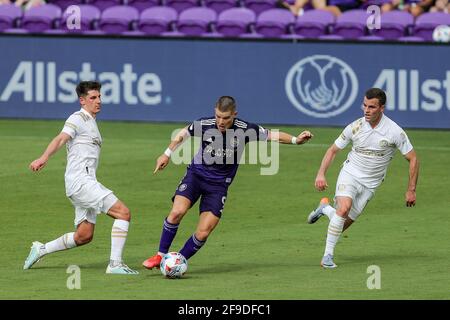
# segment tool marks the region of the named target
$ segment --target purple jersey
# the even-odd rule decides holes
[[[196,136],[201,138],[201,146],[188,168],[196,174],[211,182],[220,182],[231,183],[238,169],[240,159],[247,143],[251,141],[266,141],[268,136],[269,131],[261,126],[236,118],[235,119],[232,126],[223,133],[219,131],[216,125],[216,120],[213,116],[212,118],[202,118],[195,121],[188,126],[188,130],[191,136]]]

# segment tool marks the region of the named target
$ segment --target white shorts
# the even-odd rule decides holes
[[[84,184],[74,193],[68,197],[75,208],[75,216],[74,223],[76,227],[82,222],[86,220],[94,225],[96,222],[97,215],[101,213],[107,213],[112,206],[119,200],[113,193],[113,191],[109,190],[96,180],[89,180]]]
[[[335,200],[336,202],[336,197],[350,197],[352,200],[352,207],[348,215],[354,222],[362,212],[369,200],[373,197],[375,193],[375,189],[371,189],[366,187],[358,182],[356,178],[345,171],[341,170],[336,183]]]

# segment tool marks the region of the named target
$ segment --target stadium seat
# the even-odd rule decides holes
[[[131,6],[137,9],[141,12],[145,10],[146,9],[157,6],[159,6],[160,2],[159,0],[127,0],[127,5],[130,6]]]
[[[22,12],[21,8],[14,5],[15,4],[11,4],[9,5],[0,5],[0,32],[2,32],[7,29],[13,28],[15,27],[17,22],[22,16]]]
[[[187,9],[180,13],[177,24],[177,30],[185,35],[192,36],[200,36],[205,33],[209,33],[211,31],[210,27],[212,23],[215,23],[217,16],[216,12],[210,8],[202,7],[197,7],[193,8]]]
[[[357,38],[357,40],[362,41],[383,41],[384,39],[384,38],[379,36],[373,35],[367,35]]]
[[[409,12],[403,11],[395,10],[386,12],[381,15],[381,29],[372,29],[372,34],[383,38],[389,40],[393,40],[405,36],[409,34],[408,30],[414,23],[414,18]]]
[[[24,12],[23,19],[22,18],[21,28],[25,29],[33,33],[41,33],[48,29],[52,29],[58,21],[59,23],[62,13],[61,8],[55,5],[49,4],[34,7]]]
[[[80,28],[76,29],[70,29],[70,26],[68,26],[67,22],[72,12],[66,10],[63,14],[62,20],[61,29],[69,33],[81,33],[95,28],[94,23],[98,22],[101,16],[100,9],[92,5],[79,5],[80,13]]]
[[[115,6],[121,5],[123,4],[123,0],[87,0],[87,4],[93,5],[100,9],[102,11],[103,11],[108,8]]]
[[[405,42],[424,42],[425,40],[423,38],[414,36],[404,36],[406,37],[401,37],[397,39],[398,41]]]
[[[177,19],[178,14],[176,10],[170,7],[158,6],[156,7],[149,8],[141,12],[138,24],[138,29],[145,34],[150,35],[161,35],[162,33],[171,31],[171,26]]]
[[[171,7],[175,9],[179,13],[180,13],[185,10],[190,8],[197,7],[199,3],[198,4],[198,0],[166,0],[166,5]]]
[[[328,28],[331,25],[335,22],[335,16],[331,12],[323,10],[311,10],[304,13],[304,14],[298,17],[294,27],[295,33],[299,35],[303,36],[307,38],[316,38],[322,35],[327,34]]]
[[[329,34],[327,35],[323,35],[318,37],[318,39],[323,40],[330,40],[337,41],[344,40],[346,39],[342,36],[334,34]]]
[[[138,21],[139,13],[137,9],[133,7],[127,6],[115,6],[106,9],[102,12],[101,17],[99,24],[99,29],[109,34],[121,34],[122,32],[131,31],[131,24]]]
[[[73,5],[80,5],[85,3],[85,1],[83,0],[51,0],[53,1],[48,1],[48,3],[53,4],[59,7],[63,10],[64,10],[70,6]]]
[[[365,35],[366,35],[366,26],[367,20],[369,16],[365,10],[354,9],[354,10],[345,11],[342,15],[338,17],[335,24],[333,28],[333,34],[338,35],[346,39],[356,39]]]
[[[228,9],[234,8],[238,6],[238,1],[236,0],[204,0],[204,5],[209,8],[213,9],[217,13],[219,14],[224,11]]]
[[[251,10],[247,8],[231,8],[220,13],[217,20],[216,29],[219,33],[227,37],[237,37],[248,32],[249,25],[255,23],[256,19],[256,14]]]
[[[450,25],[450,14],[441,12],[435,12],[433,13],[424,13],[416,18],[415,25],[413,29],[413,35],[420,37],[428,41],[433,41],[432,36],[434,29],[439,25]]]
[[[267,10],[261,13],[257,18],[255,29],[257,33],[262,35],[266,38],[277,38],[287,33],[288,27],[293,26],[295,22],[295,17],[290,11],[276,8]]]
[[[244,6],[252,10],[258,15],[264,11],[275,8],[276,6],[276,0],[244,0]]]

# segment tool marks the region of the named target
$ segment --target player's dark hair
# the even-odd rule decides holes
[[[82,97],[86,96],[90,90],[95,90],[100,91],[101,87],[101,84],[97,81],[82,81],[77,85],[76,90],[77,94],[79,98]]]
[[[234,98],[230,96],[223,96],[218,99],[218,100],[215,107],[220,111],[223,112],[227,112],[232,111],[233,113],[236,109],[236,104]]]
[[[384,106],[386,103],[386,95],[384,91],[378,88],[372,88],[368,90],[367,90],[365,94],[365,97],[368,99],[374,99],[374,98],[378,99],[380,106]]]

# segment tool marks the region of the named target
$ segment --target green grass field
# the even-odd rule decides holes
[[[104,274],[110,251],[110,234],[113,220],[105,215],[98,216],[94,241],[86,246],[47,256],[30,270],[23,271],[22,267],[32,241],[46,242],[73,230],[73,207],[66,197],[64,187],[65,149],[55,155],[42,172],[32,173],[28,168],[29,163],[40,155],[49,142],[62,129],[62,121],[0,120],[0,178],[1,230],[0,299],[255,299],[450,299],[450,206],[448,165],[450,156],[450,131],[406,130],[422,162],[415,208],[405,208],[404,199],[408,174],[408,164],[398,152],[389,169],[387,178],[356,223],[343,234],[336,250],[335,260],[339,267],[333,270],[324,270],[318,266],[323,253],[328,219],[324,218],[313,225],[306,224],[306,218],[322,196],[332,197],[339,168],[349,149],[340,154],[328,173],[329,189],[324,193],[316,192],[313,185],[316,172],[327,146],[333,142],[342,129],[335,128],[308,128],[316,135],[309,144],[303,146],[281,145],[280,171],[274,176],[261,176],[259,165],[241,165],[236,178],[230,189],[222,220],[201,251],[189,261],[189,269],[184,279],[170,280],[163,278],[158,270],[149,271],[141,267],[142,261],[157,251],[162,223],[171,206],[170,199],[185,170],[185,165],[172,165],[157,175],[152,175],[156,158],[166,149],[172,130],[182,125],[172,124],[99,122],[103,143],[98,179],[128,205],[133,216],[124,256],[126,263],[140,271],[139,276],[114,276]],[[184,219],[171,249],[177,252],[194,230],[198,219],[198,206],[194,206]],[[69,290],[66,285],[69,275],[66,271],[70,265],[78,265],[81,271],[81,290]],[[367,285],[367,268],[372,265],[380,266],[381,273],[381,289],[368,290]],[[279,127],[292,134],[304,129],[297,127]]]

